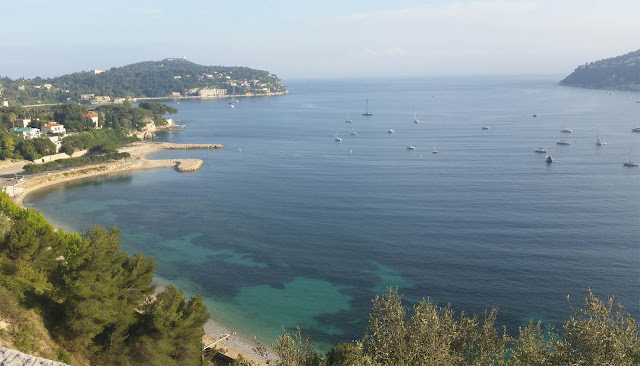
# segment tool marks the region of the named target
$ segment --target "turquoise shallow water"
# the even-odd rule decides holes
[[[246,335],[271,343],[284,327],[292,329],[299,325],[321,343],[334,343],[362,337],[372,297],[397,284],[410,302],[427,296],[473,314],[492,306],[499,307],[499,320],[512,331],[532,317],[559,325],[571,312],[565,296],[570,294],[576,307],[590,285],[599,296],[614,295],[636,316],[640,315],[640,170],[621,166],[634,146],[635,159],[640,161],[640,134],[630,132],[639,122],[639,95],[559,87],[552,78],[550,78],[294,81],[285,82],[293,94],[266,98],[245,98],[232,110],[224,100],[183,100],[174,105],[187,129],[157,137],[162,141],[225,144],[222,150],[164,151],[151,158],[196,157],[206,162],[198,172],[181,174],[169,169],[137,172],[57,186],[30,195],[24,203],[41,211],[58,226],[77,231],[94,224],[119,226],[124,250],[154,256],[159,264],[157,275],[190,293],[202,293],[215,319]],[[548,165],[533,148],[543,144],[558,162]],[[361,117],[367,97],[373,117]],[[575,130],[571,135],[560,136],[562,123]],[[596,147],[597,126],[607,146]],[[561,136],[572,140],[569,147],[554,144]],[[343,142],[333,141],[337,130]],[[438,144],[439,155],[430,152]],[[412,122],[416,112],[421,123]],[[353,122],[345,123],[348,112]]]

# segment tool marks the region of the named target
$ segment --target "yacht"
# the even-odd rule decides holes
[[[635,132],[640,132],[640,127],[635,127],[637,128],[632,128],[632,131]]]
[[[411,150],[415,150],[415,146],[411,145],[410,145],[406,147],[408,148],[406,149]]]
[[[366,101],[366,105],[365,112],[362,113],[363,116],[372,116],[373,114],[373,113],[368,111],[368,98]]]
[[[556,142],[558,143],[556,144],[561,145],[571,145],[571,142],[567,140],[560,140]]]
[[[545,158],[545,161],[548,163],[553,163],[554,161],[551,155],[547,155]]]
[[[357,135],[356,131],[352,130],[351,133],[351,135]]]
[[[345,122],[348,123],[352,123],[352,118],[351,120],[349,113],[348,116]]]
[[[628,162],[624,162],[623,165],[625,166],[636,167],[640,166],[640,163],[631,161],[630,159]]]
[[[438,150],[436,145],[435,144],[432,152],[434,154],[440,153],[439,152],[439,150]]]
[[[488,130],[489,128],[489,126],[482,126],[482,130]]]
[[[547,151],[542,147],[537,147],[534,151],[534,152],[539,153],[546,153]]]
[[[420,123],[420,121],[421,120],[417,119],[417,115],[418,114],[414,113],[414,123]]]
[[[335,141],[340,142],[343,140],[339,137],[337,130],[336,132]]]
[[[574,132],[570,128],[566,127],[566,123],[564,124],[563,125],[561,131],[563,133],[570,133]]]
[[[392,129],[389,129],[388,132],[389,134],[393,134],[396,132]]]

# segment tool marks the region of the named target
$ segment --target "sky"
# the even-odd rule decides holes
[[[0,0],[0,76],[32,78],[36,76],[51,77],[75,72],[123,66],[134,62],[160,60],[169,57],[184,57],[201,65],[245,66],[269,71],[283,79],[436,76],[469,75],[568,75],[580,64],[623,54],[640,49],[640,0],[422,0],[321,0],[247,0],[243,1],[195,0],[111,0],[107,1],[45,0]]]

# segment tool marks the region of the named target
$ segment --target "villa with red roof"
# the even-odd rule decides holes
[[[65,135],[66,131],[65,127],[61,124],[51,121],[51,122],[41,127],[41,130],[44,135],[51,134],[60,134]]]
[[[93,122],[93,126],[95,129],[99,129],[99,115],[96,113],[91,112],[84,114],[83,117],[89,119]]]

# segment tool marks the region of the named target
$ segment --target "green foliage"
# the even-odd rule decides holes
[[[584,302],[584,309],[578,309],[563,326],[563,332],[566,343],[568,358],[572,364],[581,365],[585,364],[592,365],[615,365],[620,366],[640,364],[640,333],[636,320],[628,314],[620,304],[616,306],[613,297],[609,297],[606,302],[598,299],[589,288],[589,293]]]
[[[66,364],[71,364],[72,360],[70,355],[69,354],[64,348],[60,347],[57,352],[57,360]]]
[[[298,327],[294,336],[283,330],[283,334],[278,339],[274,348],[278,358],[276,365],[287,366],[317,366],[324,365],[325,363],[321,356],[316,352],[313,346],[313,343],[309,337],[303,339],[300,328]]]
[[[335,347],[330,350],[327,354],[327,365],[334,366],[341,366],[362,365],[368,363],[363,359],[362,344],[360,343],[355,344],[347,343],[341,343]]]
[[[136,364],[180,365],[199,365],[202,358],[202,338],[204,334],[203,327],[209,317],[200,295],[185,301],[183,293],[172,286],[168,286],[165,290],[158,295],[155,301],[147,303],[143,308],[143,314],[132,350],[132,358]]]
[[[102,155],[92,155],[84,157],[61,159],[42,164],[28,164],[23,167],[24,170],[29,173],[35,173],[39,172],[72,167],[78,167],[90,164],[104,162],[112,160],[120,160],[130,158],[130,154],[127,152],[117,153],[119,152],[109,152]]]

